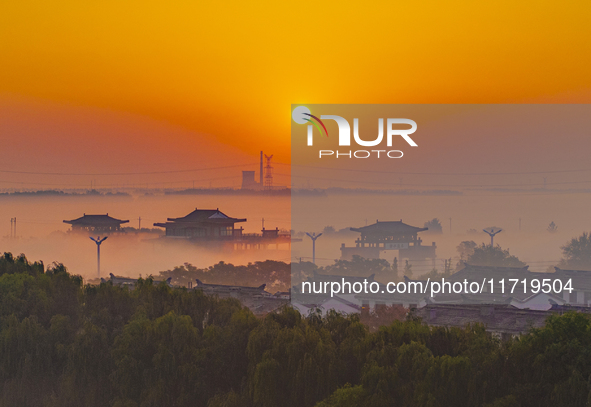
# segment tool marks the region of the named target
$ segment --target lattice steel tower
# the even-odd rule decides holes
[[[271,161],[273,157],[273,155],[267,156],[265,153],[265,158],[266,162],[264,180],[264,189],[267,190],[271,190],[273,187],[273,176],[272,172],[273,168],[271,164]]]

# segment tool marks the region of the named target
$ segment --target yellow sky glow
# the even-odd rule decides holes
[[[259,2],[225,1],[50,1],[1,1],[0,6],[0,93],[147,116],[196,133],[212,134],[220,141],[253,156],[262,148],[274,152],[280,161],[289,162],[290,103],[474,103],[591,102],[591,42],[589,34],[591,3],[578,1],[473,2],[397,1],[352,2],[337,1]]]

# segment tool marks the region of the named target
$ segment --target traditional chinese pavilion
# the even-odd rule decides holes
[[[218,209],[213,210],[207,209],[197,209],[182,218],[169,218],[163,223],[154,223],[154,226],[166,228],[165,238],[187,239],[202,244],[221,245],[238,250],[243,249],[263,249],[273,245],[277,248],[279,244],[291,244],[293,238],[287,233],[281,232],[278,228],[272,229],[262,229],[261,234],[249,234],[243,233],[243,227],[236,228],[237,223],[247,222],[245,218],[234,218],[225,214]]]
[[[213,210],[205,209],[196,209],[184,217],[176,218],[168,218],[166,223],[154,223],[154,226],[165,228],[166,232],[164,236],[174,238],[193,238],[206,240],[212,238],[217,240],[230,239],[242,236],[242,228],[238,229],[235,228],[235,223],[246,222],[245,218],[234,218],[228,216],[217,209]]]
[[[119,232],[121,229],[121,224],[128,223],[130,220],[122,220],[111,217],[107,214],[103,215],[89,215],[85,214],[79,218],[71,220],[63,220],[63,222],[72,225],[72,231],[80,231],[85,232],[106,234],[108,233]]]
[[[346,259],[351,259],[353,255],[359,255],[366,258],[378,258],[381,251],[398,250],[400,258],[405,258],[413,260],[422,260],[426,258],[436,259],[436,247],[434,242],[429,246],[422,246],[422,239],[418,237],[418,233],[429,229],[425,227],[416,227],[403,223],[402,220],[398,221],[383,221],[381,222],[377,220],[374,224],[358,228],[349,228],[353,231],[358,232],[362,235],[355,242],[355,247],[347,247],[343,244],[341,247],[341,258]]]

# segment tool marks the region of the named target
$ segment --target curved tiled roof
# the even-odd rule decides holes
[[[81,217],[76,219],[70,220],[63,220],[63,222],[68,224],[75,225],[89,226],[104,225],[119,225],[123,223],[128,223],[130,220],[122,220],[111,217],[107,214],[103,215],[89,215],[85,214]]]
[[[402,234],[413,234],[419,232],[429,230],[425,227],[422,228],[413,226],[403,223],[401,219],[400,221],[377,221],[374,224],[358,228],[350,228],[350,230],[364,234],[381,234],[385,235]]]
[[[228,222],[244,222],[247,220],[244,218],[233,218],[226,215],[218,209],[214,210],[206,209],[195,209],[194,211],[183,217],[177,218],[167,218],[167,223],[155,223],[154,226],[167,226],[168,222],[177,223],[192,223],[215,222],[223,223]]]

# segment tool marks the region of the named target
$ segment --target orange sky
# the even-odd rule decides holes
[[[0,1],[0,140],[4,146],[19,139],[22,148],[0,167],[46,169],[53,163],[67,160],[69,169],[91,172],[105,166],[112,171],[127,171],[152,162],[162,167],[189,168],[256,161],[259,149],[274,153],[278,162],[289,162],[290,103],[589,103],[591,99],[591,42],[589,34],[591,3],[580,1],[527,1],[471,2],[461,1],[289,2],[107,1],[23,1]],[[97,155],[88,153],[89,147],[110,149]],[[35,160],[23,160],[26,150],[40,156]],[[104,145],[90,140],[103,136]],[[123,150],[129,160],[120,159]]]

